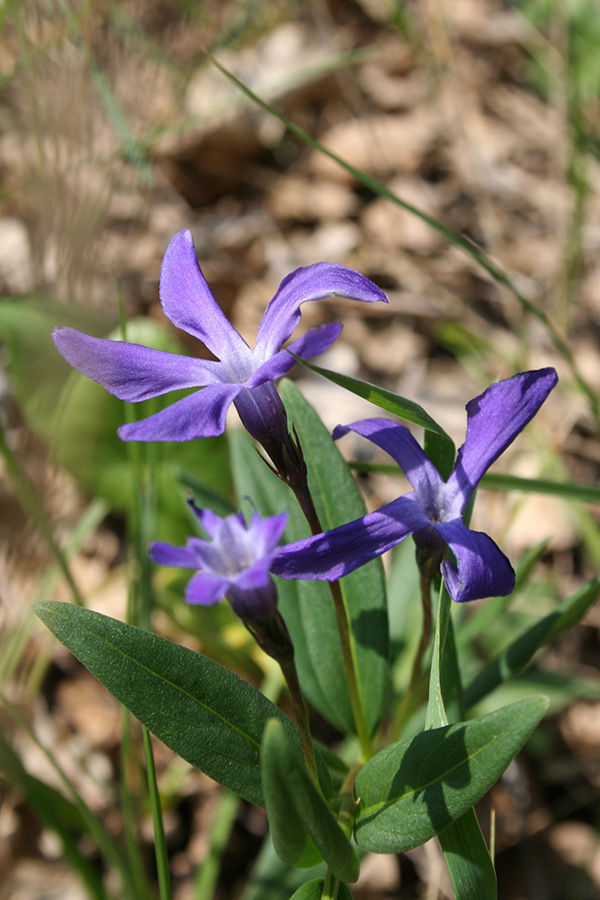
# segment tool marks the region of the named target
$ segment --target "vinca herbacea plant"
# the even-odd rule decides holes
[[[496,896],[494,865],[473,809],[525,744],[547,709],[547,699],[534,693],[512,704],[494,703],[495,689],[522,669],[545,642],[580,619],[599,592],[595,582],[514,638],[499,660],[462,659],[460,632],[470,600],[507,605],[520,586],[496,532],[491,537],[470,526],[477,521],[476,492],[486,473],[537,414],[558,381],[552,367],[510,375],[467,403],[467,436],[457,455],[445,430],[416,403],[369,385],[369,398],[393,415],[425,427],[424,447],[397,419],[374,417],[338,426],[331,435],[297,388],[289,381],[274,385],[298,361],[323,353],[340,334],[340,324],[324,325],[285,345],[299,323],[301,303],[337,296],[369,303],[388,301],[381,289],[356,271],[322,262],[288,274],[267,307],[251,349],[223,314],[200,272],[190,232],[182,231],[168,245],[161,273],[160,295],[164,311],[173,324],[201,341],[217,359],[199,359],[59,328],[53,338],[60,353],[76,369],[124,401],[137,402],[179,389],[196,390],[141,421],[129,421],[118,430],[125,442],[192,441],[224,433],[227,408],[233,403],[245,428],[228,430],[235,499],[222,496],[218,512],[202,497],[188,499],[190,533],[186,541],[152,540],[148,550],[159,591],[174,577],[180,604],[187,603],[200,624],[223,597],[261,648],[279,665],[292,704],[290,717],[252,685],[212,659],[144,630],[68,604],[38,603],[36,612],[56,635],[146,727],[182,757],[245,800],[265,807],[281,873],[288,866],[297,871],[288,894],[299,900],[348,898],[346,884],[357,880],[364,854],[404,852],[438,836],[458,899]],[[335,441],[353,431],[393,458],[413,489],[370,513]],[[409,613],[401,621],[419,621],[419,633],[389,634],[400,608]],[[337,736],[327,748],[312,739],[320,717]],[[389,598],[381,555],[400,544],[391,562]],[[345,387],[365,396],[365,386],[344,376]],[[406,574],[397,578],[398,559]]]

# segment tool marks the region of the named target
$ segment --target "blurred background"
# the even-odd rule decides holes
[[[154,536],[180,542],[190,528],[181,499],[190,486],[222,512],[231,489],[222,439],[132,452],[114,434],[128,412],[100,388],[72,377],[49,341],[52,326],[69,324],[93,334],[118,336],[121,312],[126,314],[128,340],[200,354],[203,348],[174,329],[162,314],[158,294],[161,257],[174,233],[190,227],[204,274],[221,306],[252,345],[261,314],[282,278],[292,269],[325,259],[359,269],[389,294],[389,307],[363,309],[342,299],[305,306],[301,328],[343,320],[343,337],[319,363],[374,382],[420,402],[461,444],[467,401],[493,381],[528,368],[556,365],[562,383],[502,467],[520,476],[596,484],[600,461],[596,419],[543,322],[467,253],[421,218],[383,198],[246,98],[206,57],[206,50],[263,99],[355,168],[375,177],[408,203],[479,246],[563,336],[592,392],[600,390],[600,8],[596,0],[79,0],[5,0],[0,9],[0,310],[1,375],[0,570],[0,899],[83,898],[94,894],[82,875],[87,862],[114,894],[114,874],[85,830],[70,822],[67,832],[78,851],[68,855],[53,792],[66,790],[57,765],[113,836],[121,837],[122,723],[118,703],[33,621],[28,609],[37,598],[85,600],[85,605],[124,620],[132,581],[149,576],[127,550],[133,517],[139,546]],[[552,699],[551,715],[481,808],[483,822],[495,808],[497,866],[502,900],[585,900],[600,897],[600,613],[593,609],[583,624],[555,644],[531,669]],[[267,888],[252,875],[265,832],[264,811],[225,800],[215,785],[156,742],[155,747],[177,898],[288,898],[294,889]],[[491,656],[515,626],[541,614],[596,573],[600,559],[599,507],[548,496],[480,491],[474,526],[493,534],[513,560],[534,549],[530,590],[507,624],[493,623],[478,652]],[[160,572],[153,625],[161,634],[202,650],[259,685],[271,668],[224,607],[199,617],[181,606],[181,580]],[[451,897],[441,853],[434,843],[404,856],[370,858],[354,893],[358,899]],[[294,375],[329,427],[374,413],[368,404],[299,367]],[[146,870],[152,872],[152,829],[135,752],[125,775],[141,829],[135,840]],[[368,503],[375,508],[399,494],[400,480],[381,473],[364,482]],[[152,485],[141,497],[133,475],[140,452]],[[209,854],[211,829],[225,821],[216,860]],[[345,451],[355,459],[366,447],[348,439]]]

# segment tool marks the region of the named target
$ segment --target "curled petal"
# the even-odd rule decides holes
[[[442,573],[449,593],[454,601],[463,602],[495,596],[506,596],[514,590],[515,576],[510,562],[493,541],[485,534],[472,531],[458,518],[449,522],[435,524],[434,527],[450,548],[456,559],[456,564],[446,559],[442,564]]]
[[[401,497],[377,511],[332,530],[285,546],[277,551],[271,569],[273,573],[284,578],[298,578],[333,581],[353,571],[397,544],[410,534],[429,526],[430,522],[423,514],[413,494]]]
[[[89,378],[101,384],[119,399],[134,402],[156,397],[172,390],[201,386],[217,381],[217,363],[148,348],[141,345],[92,337],[71,328],[55,328],[52,335],[54,343],[61,355],[76,369]]]
[[[331,323],[309,331],[301,338],[294,342],[288,347],[266,360],[256,371],[247,382],[247,387],[251,388],[262,383],[267,380],[275,380],[285,375],[295,364],[295,360],[288,351],[304,359],[319,355],[327,350],[340,334],[343,326],[339,323]]]
[[[525,372],[494,384],[479,396],[471,400],[467,405],[468,424],[465,442],[459,450],[455,468],[448,481],[447,499],[453,504],[453,512],[458,516],[464,511],[476,486],[487,470],[512,442],[538,411],[558,380],[554,368],[546,368],[540,370]]]
[[[197,556],[191,546],[186,546],[181,547],[172,545],[166,542],[160,542],[156,541],[151,543],[148,549],[148,554],[151,560],[158,564],[166,566],[173,567],[197,569],[199,565]]]
[[[138,422],[122,425],[117,431],[122,440],[152,441],[174,441],[178,442],[222,434],[225,428],[227,409],[241,388],[238,384],[214,384],[180,400],[152,416]]]
[[[256,347],[261,353],[261,357],[264,361],[277,352],[294,331],[300,319],[300,305],[305,302],[340,296],[365,302],[388,302],[386,295],[371,281],[359,273],[343,266],[320,262],[314,265],[297,269],[284,278],[264,313],[258,329]]]
[[[230,582],[228,579],[200,572],[191,578],[186,587],[185,594],[185,598],[186,602],[191,604],[212,605],[216,604],[224,595],[230,586]]]
[[[435,467],[407,428],[385,418],[374,418],[355,422],[347,426],[338,426],[332,434],[335,441],[350,430],[367,438],[388,453],[398,464],[417,495],[425,514],[431,515],[435,518],[443,502],[444,483]]]
[[[216,301],[200,269],[190,231],[184,230],[175,235],[169,244],[162,262],[160,284],[160,296],[164,312],[174,325],[201,340],[218,358],[230,361],[239,354],[245,359],[249,353],[248,346],[228,320]]]

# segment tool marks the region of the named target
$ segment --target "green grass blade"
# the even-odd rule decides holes
[[[480,265],[496,282],[509,290],[517,299],[523,308],[542,323],[558,352],[567,362],[580,389],[585,395],[594,414],[598,427],[600,427],[600,399],[584,378],[574,356],[566,342],[545,312],[540,308],[517,287],[513,280],[480,249],[467,239],[448,228],[438,220],[411,204],[403,200],[379,180],[356,168],[334,153],[258,96],[213,57],[207,53],[208,58],[222,73],[231,82],[254,103],[281,122],[290,132],[304,143],[331,159],[348,172],[359,182],[376,194],[385,198],[423,221],[440,234],[451,244],[465,253]]]

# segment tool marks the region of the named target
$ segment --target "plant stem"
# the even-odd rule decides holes
[[[423,628],[419,645],[414,660],[410,681],[407,689],[395,715],[391,735],[391,742],[398,740],[402,730],[412,712],[417,708],[423,696],[421,674],[421,668],[425,652],[430,642],[432,627],[431,583],[433,574],[430,567],[420,569],[420,586],[423,614]]]
[[[161,810],[160,796],[158,787],[152,746],[149,731],[142,725],[142,730],[147,772],[147,777],[152,814],[156,860],[159,886],[159,893],[161,900],[171,900],[172,896],[170,870]]]
[[[372,744],[366,724],[352,648],[351,639],[351,631],[346,608],[343,597],[340,581],[332,581],[329,585],[333,600],[336,619],[341,644],[343,668],[357,732],[364,760],[370,759],[373,754]],[[290,484],[314,536],[324,531],[314,504],[306,477],[303,480]]]
[[[306,768],[311,779],[317,788],[321,792],[314,748],[310,728],[308,712],[304,698],[302,694],[295,664],[293,660],[279,663],[287,684],[293,707],[295,719],[299,729]]]

